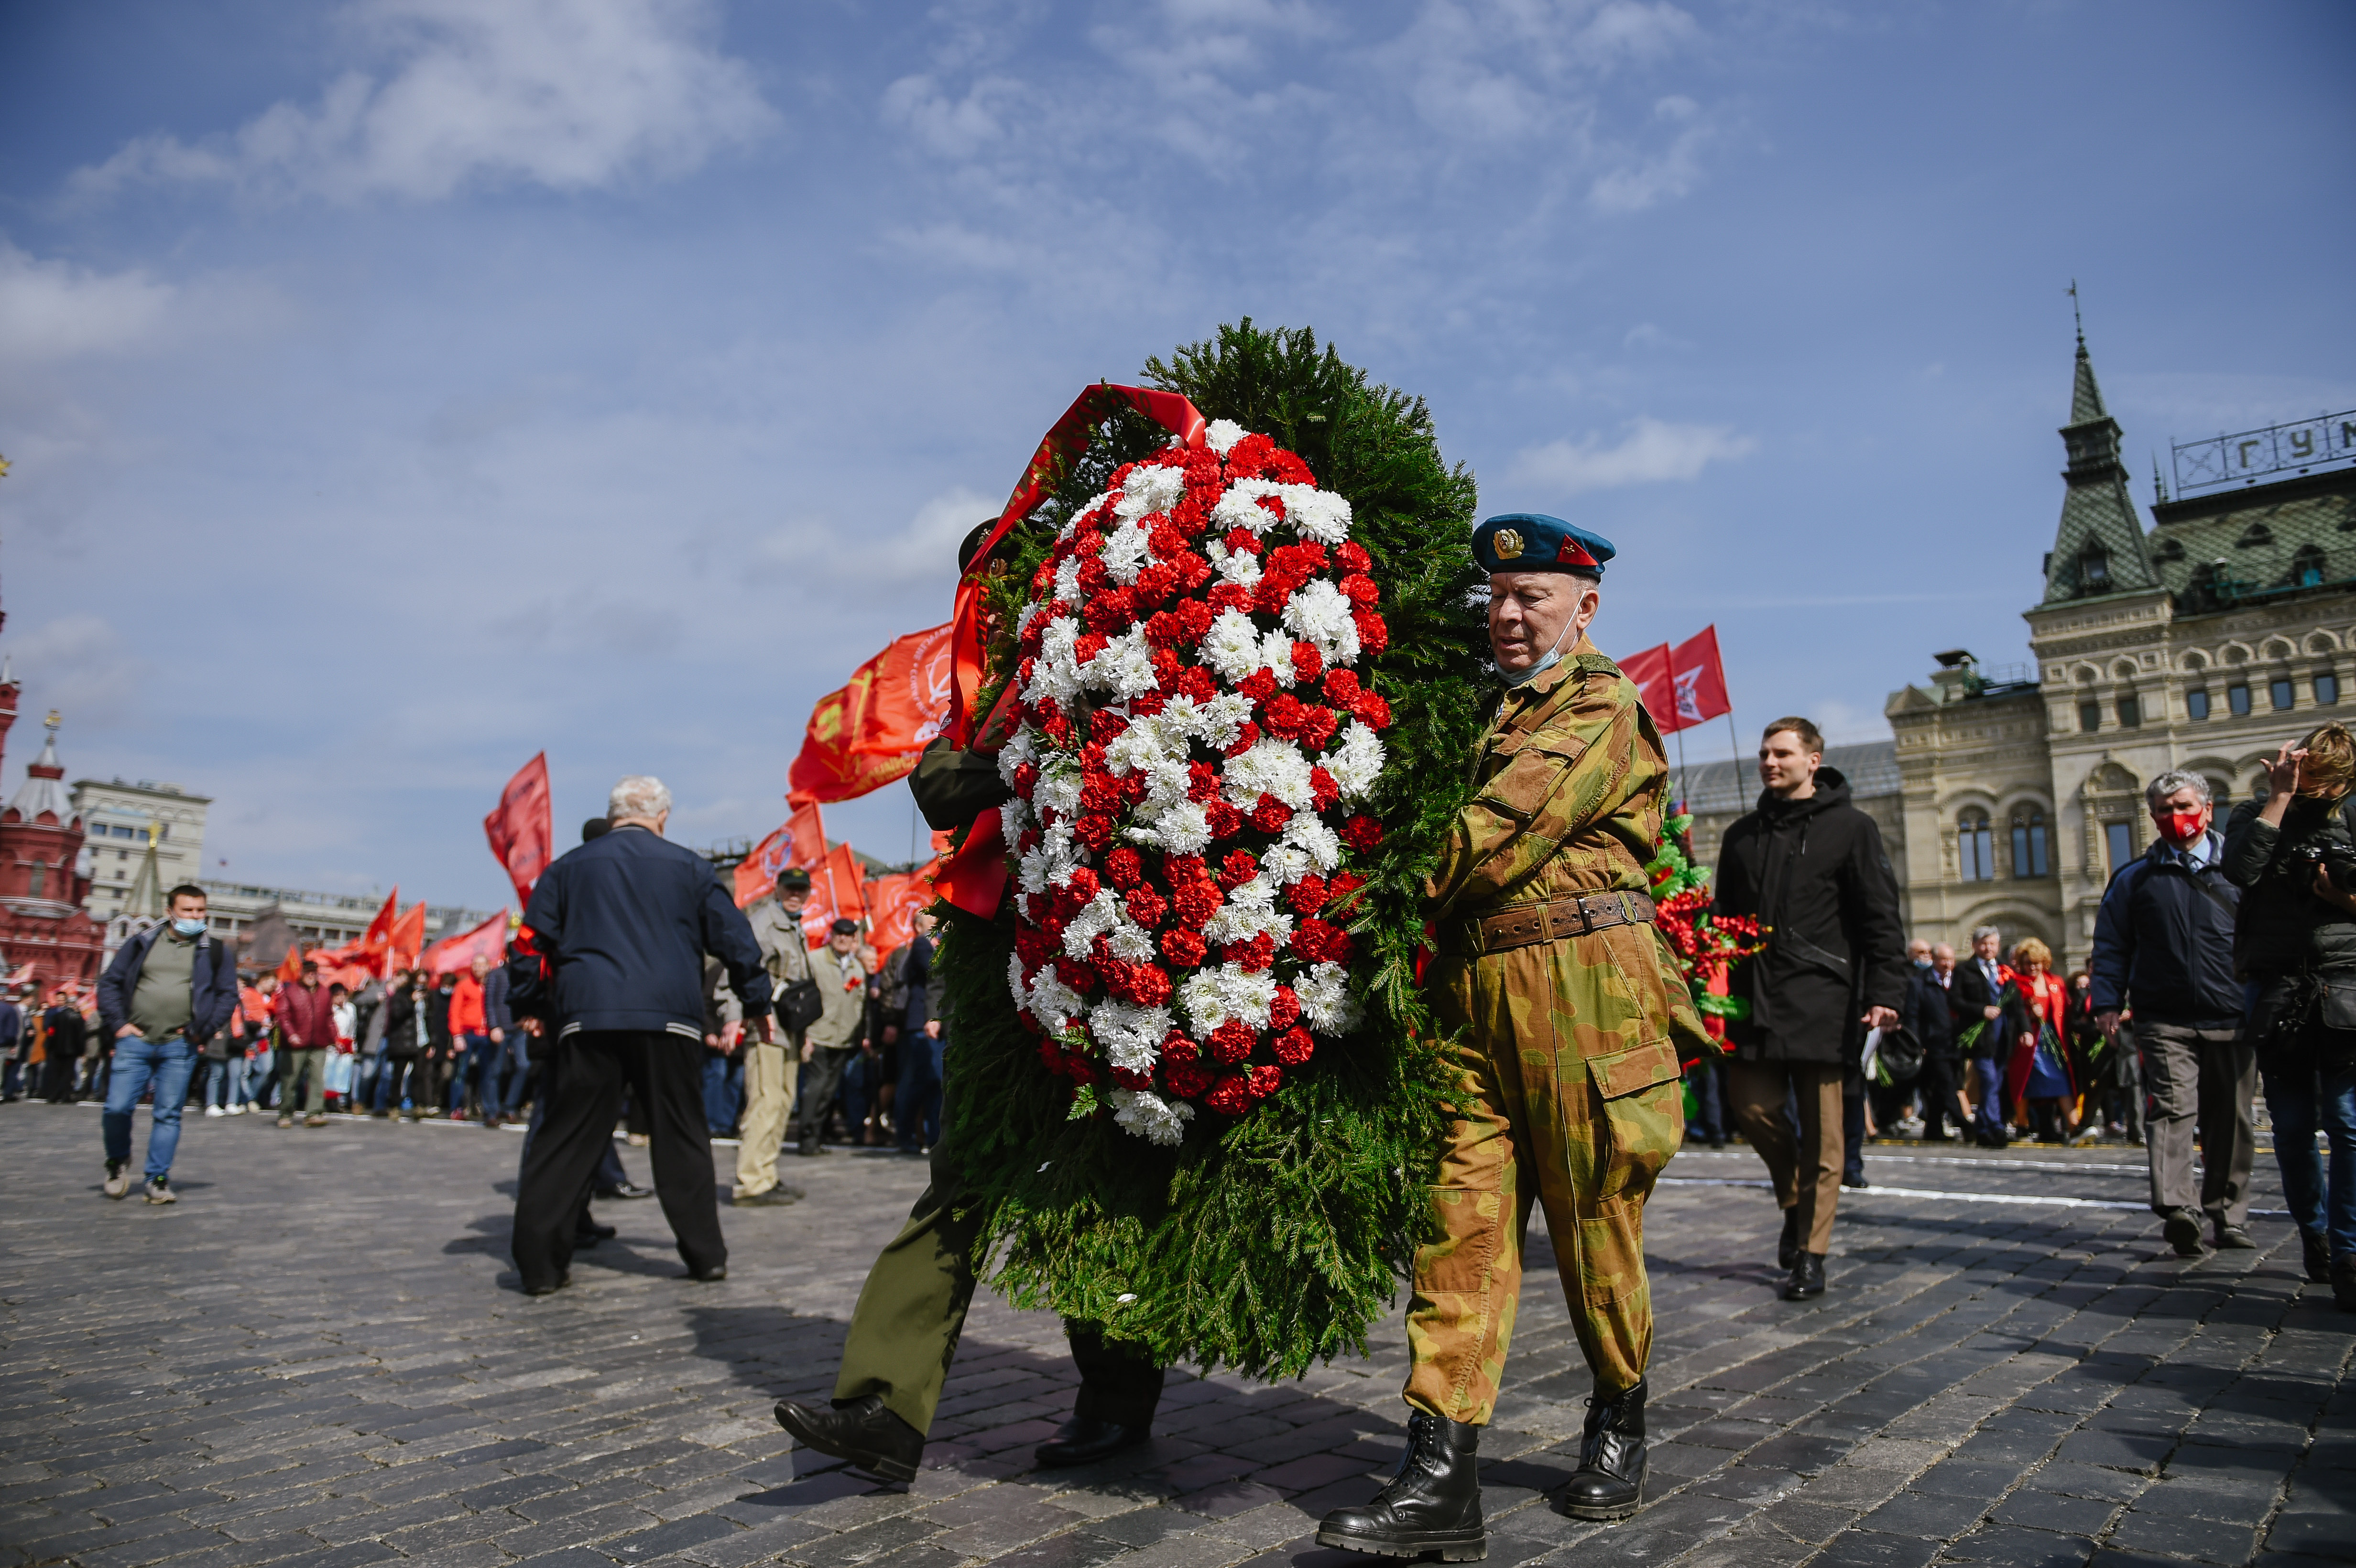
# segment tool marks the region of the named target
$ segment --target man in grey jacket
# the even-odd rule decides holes
[[[801,1190],[779,1184],[776,1167],[787,1126],[794,1115],[796,1074],[810,1051],[799,1033],[788,1029],[782,1016],[776,1021],[774,1040],[764,1041],[748,1036],[744,1049],[744,1089],[745,1101],[733,1200],[737,1207],[782,1206],[800,1199]],[[789,987],[812,977],[800,917],[811,885],[809,871],[788,867],[778,873],[773,896],[757,901],[746,912],[776,999],[781,1004]]]
[[[811,975],[818,986],[825,1009],[806,1032],[798,1121],[798,1155],[808,1157],[823,1153],[820,1137],[850,1059],[856,1053],[866,1002],[866,973],[855,953],[859,944],[859,925],[850,919],[837,919],[832,924],[827,944],[807,955]]]

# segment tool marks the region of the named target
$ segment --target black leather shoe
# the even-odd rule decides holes
[[[1443,1563],[1476,1562],[1487,1554],[1477,1471],[1478,1426],[1448,1421],[1417,1411],[1409,1416],[1408,1443],[1397,1472],[1372,1503],[1362,1508],[1335,1509],[1323,1520],[1316,1539],[1323,1546],[1380,1555],[1411,1558],[1436,1552]]]
[[[884,1406],[880,1395],[873,1395],[822,1410],[787,1401],[777,1403],[774,1413],[780,1425],[802,1445],[849,1462],[894,1481],[914,1482],[925,1443],[924,1435]]]
[[[1804,1251],[1799,1253],[1791,1275],[1783,1291],[1783,1298],[1789,1300],[1805,1300],[1822,1296],[1826,1288],[1824,1269],[1824,1255]]]
[[[612,1200],[642,1200],[656,1196],[655,1189],[626,1181],[617,1187],[597,1190],[594,1195],[599,1198]]]
[[[570,1278],[568,1271],[552,1283],[528,1284],[523,1288],[523,1294],[529,1296],[544,1296],[552,1295],[570,1285]]]
[[[2216,1226],[2213,1234],[2213,1244],[2219,1251],[2234,1250],[2254,1250],[2257,1244],[2244,1227],[2222,1223]]]
[[[1033,1461],[1042,1468],[1065,1467],[1089,1464],[1146,1441],[1151,1435],[1150,1424],[1124,1424],[1076,1415],[1060,1426],[1055,1435],[1036,1449]]]
[[[2301,1232],[2304,1272],[2308,1280],[2319,1283],[2329,1283],[2332,1276],[2328,1237]]]
[[[1624,1520],[1639,1509],[1646,1462],[1644,1413],[1647,1385],[1643,1381],[1612,1400],[1590,1397],[1580,1467],[1563,1496],[1563,1512],[1575,1519],[1604,1521]]]
[[[597,1222],[585,1212],[576,1226],[574,1240],[575,1246],[592,1246],[602,1241],[612,1239],[617,1235],[617,1228]]]
[[[1798,1210],[1795,1206],[1783,1211],[1783,1229],[1779,1242],[1778,1266],[1787,1271],[1794,1267],[1802,1249]]]
[[[2201,1223],[2200,1214],[2188,1208],[2179,1208],[2169,1213],[2163,1221],[2163,1235],[2179,1257],[2199,1258],[2205,1253],[2201,1238]]]
[[[700,1283],[717,1283],[724,1281],[728,1276],[725,1263],[704,1268],[689,1267],[681,1278]]]

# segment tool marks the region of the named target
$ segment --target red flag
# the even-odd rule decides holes
[[[826,846],[819,805],[813,803],[797,809],[786,823],[764,838],[735,869],[734,875],[734,898],[739,908],[746,907],[772,891],[778,872],[787,868],[814,869],[824,857]]]
[[[788,800],[797,805],[851,798],[873,791],[911,772],[922,749],[940,733],[947,720],[950,690],[950,628],[947,624],[900,637],[854,672],[848,685],[819,700],[809,721],[804,745],[790,770]]]
[[[398,888],[397,884],[352,949],[357,955],[382,953],[390,944],[397,914]]]
[[[838,845],[830,849],[820,863],[813,869],[813,885],[801,919],[807,944],[813,949],[827,942],[830,925],[838,918],[862,919],[867,912],[860,864],[849,845]]]
[[[552,857],[553,837],[550,790],[544,751],[526,764],[507,784],[498,807],[485,818],[484,825],[491,851],[506,870],[520,901],[528,905],[530,891]]]
[[[886,956],[913,939],[913,916],[935,901],[933,880],[937,865],[937,859],[907,873],[890,873],[867,882],[862,889],[871,924],[871,942],[880,956]]]
[[[1673,650],[1668,660],[1674,687],[1674,713],[1676,723],[1663,725],[1664,732],[1697,724],[1731,711],[1719,650],[1713,624]]]
[[[504,909],[471,930],[436,942],[423,953],[423,963],[430,975],[466,969],[477,955],[486,956],[495,964],[504,960],[509,921],[508,912]]]
[[[425,905],[421,901],[393,921],[388,946],[390,965],[393,968],[413,965],[424,942]]]
[[[1617,661],[1622,673],[1636,685],[1645,710],[1653,717],[1657,728],[1664,735],[1684,726],[1674,721],[1674,688],[1671,677],[1671,649],[1665,643]]]
[[[282,985],[290,984],[300,981],[302,965],[305,955],[298,940],[286,953],[275,972]]]

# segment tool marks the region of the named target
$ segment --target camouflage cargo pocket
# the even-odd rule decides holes
[[[1545,803],[1584,748],[1567,737],[1548,737],[1545,746],[1526,741],[1510,749],[1502,745],[1496,751],[1506,757],[1504,766],[1483,783],[1474,804],[1519,823],[1528,823]]]
[[[1611,1200],[1633,1190],[1641,1198],[1681,1144],[1684,1133],[1681,1067],[1676,1051],[1665,1039],[1655,1039],[1625,1052],[1587,1060],[1588,1073],[1602,1104],[1609,1147],[1598,1163],[1602,1175],[1597,1198]]]

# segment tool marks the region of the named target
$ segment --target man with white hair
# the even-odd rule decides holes
[[[575,1231],[600,1156],[607,1149],[626,1085],[649,1115],[656,1189],[692,1280],[724,1279],[726,1260],[701,1099],[704,956],[719,957],[757,1039],[771,1039],[771,982],[749,923],[703,858],[663,837],[672,801],[656,778],[633,774],[616,784],[608,802],[611,830],[557,859],[537,883],[525,915],[521,950],[541,955],[549,1001],[545,1024],[557,1037],[549,1113],[525,1161],[519,1189],[512,1247],[526,1295],[546,1295],[566,1285]]]

